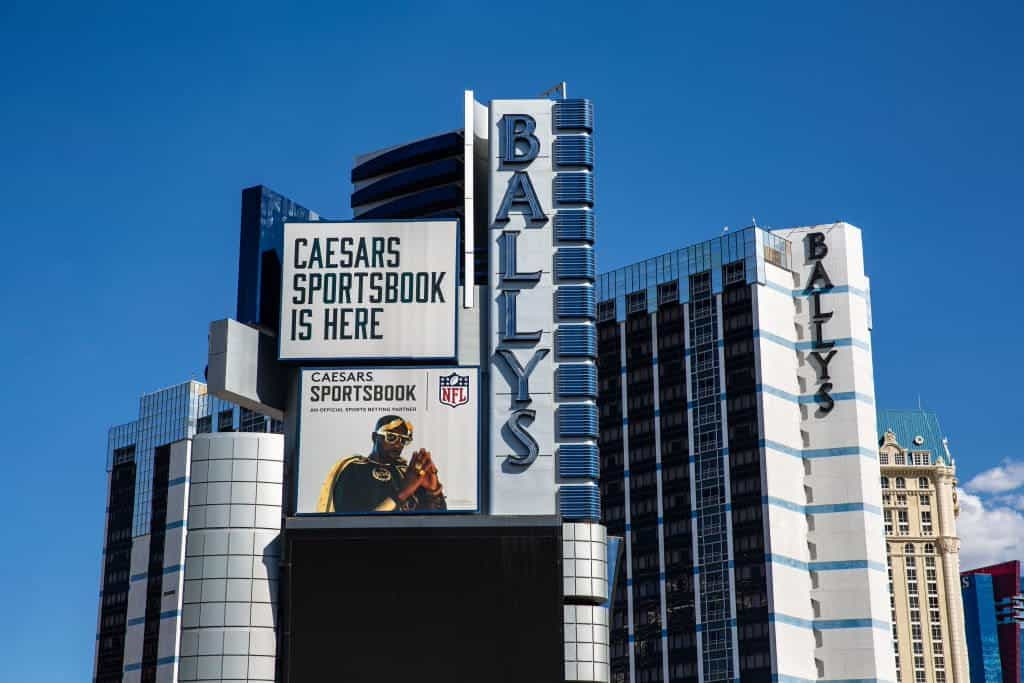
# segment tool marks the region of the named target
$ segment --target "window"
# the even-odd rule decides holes
[[[615,300],[608,300],[597,303],[597,318],[599,322],[604,322],[614,320],[615,316]]]
[[[220,412],[218,415],[218,432],[233,432],[233,410],[229,409]]]
[[[659,304],[669,303],[678,301],[678,280],[658,285],[658,298]]]
[[[645,312],[647,305],[647,293],[645,289],[644,291],[636,292],[628,295],[627,300],[627,312],[630,313]]]
[[[898,517],[899,531],[899,535],[909,535],[910,531],[909,526],[909,521],[908,512],[905,510],[897,510]]]
[[[895,456],[895,462],[897,465],[901,465],[905,464],[905,457],[903,453],[896,453]]]
[[[881,480],[881,488],[884,489],[888,489],[889,487],[889,481],[888,477],[882,476],[880,482]]]
[[[927,555],[933,555],[935,550],[934,544],[930,543],[926,543],[924,546],[924,553]],[[934,566],[934,558],[926,558],[926,566]],[[930,562],[927,560],[931,560]]]
[[[896,505],[901,506],[907,506],[907,494],[896,494]]]
[[[895,489],[905,489],[906,487],[905,479],[902,477],[897,477],[895,481]]]
[[[212,433],[212,416],[205,416],[201,417],[197,420],[197,425],[196,429],[197,433]]]
[[[913,555],[914,553],[914,548],[913,544],[909,543],[907,543],[904,547],[904,553],[907,555]]]
[[[911,628],[911,635],[913,640],[922,640],[922,630],[920,624],[913,624]]]
[[[921,513],[922,533],[925,534],[929,534],[929,535],[933,532],[932,525],[931,511],[924,511]]]
[[[886,493],[882,495],[882,499],[883,505],[891,505],[891,494]]]
[[[893,530],[892,511],[887,509],[888,510],[884,510],[885,534],[888,535],[893,535]]]
[[[911,622],[921,622],[920,612],[919,610],[911,610],[909,613]]]
[[[941,620],[940,611],[936,610],[931,610],[929,613],[929,618],[931,622],[935,623],[939,623]]]
[[[930,496],[927,494],[920,494],[919,499],[920,505],[925,506],[930,506]]]
[[[880,464],[885,465],[889,464],[889,458],[888,454],[883,452],[879,456],[879,460]]]
[[[937,623],[933,623],[930,628],[931,628],[931,637],[932,641],[941,641],[942,637],[941,625]]]
[[[914,595],[910,595],[908,599],[908,604],[911,609],[920,609],[920,604],[919,597]]]
[[[929,480],[925,477],[920,477],[918,480],[918,487],[921,489],[929,489]]]

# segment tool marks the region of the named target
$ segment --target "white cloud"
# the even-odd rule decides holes
[[[957,531],[961,542],[960,559],[961,570],[965,570],[1021,558],[1024,551],[1024,513],[993,501],[986,501],[977,496],[959,489],[960,513],[957,523]]]
[[[977,493],[1004,493],[1024,487],[1024,462],[1007,459],[1001,465],[982,472],[965,484],[965,489]]]

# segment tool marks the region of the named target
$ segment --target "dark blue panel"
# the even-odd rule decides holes
[[[593,438],[598,437],[598,413],[595,405],[582,403],[558,406],[557,413],[558,438],[586,437]]]
[[[461,184],[463,180],[463,163],[457,159],[443,159],[390,175],[353,193],[351,197],[352,208],[367,204],[381,201],[412,192],[451,183]]]
[[[1002,670],[996,621],[995,603],[992,576],[985,574],[969,574],[961,576],[965,627],[971,683],[1002,683]]]
[[[242,201],[236,316],[237,321],[277,330],[280,312],[281,270],[283,254],[283,228],[286,221],[304,221],[319,220],[319,215],[263,185],[243,189]]]
[[[576,242],[580,241],[593,243],[595,236],[595,224],[593,211],[586,209],[561,209],[556,214],[554,220],[554,228],[556,240],[568,242]]]
[[[592,168],[594,164],[594,158],[593,139],[588,135],[573,135],[571,136],[558,136],[553,144],[553,156],[556,167],[577,167]]]
[[[560,286],[556,292],[556,315],[559,319],[584,318],[593,320],[595,316],[595,298],[593,286],[588,285]]]
[[[565,521],[600,521],[600,495],[596,486],[578,485],[565,485],[560,488],[558,493],[559,505],[559,511]]]
[[[556,372],[556,385],[559,398],[597,398],[597,369],[593,364],[560,364]]]
[[[557,204],[579,204],[592,205],[594,201],[594,193],[593,174],[586,172],[571,172],[557,174],[554,181],[554,198]]]
[[[555,103],[553,107],[553,123],[556,131],[569,131],[574,130],[589,131],[593,130],[594,120],[594,112],[592,103],[586,99],[565,99]]]
[[[589,247],[561,247],[556,253],[554,261],[555,269],[555,281],[587,279],[592,282],[596,276],[596,268],[594,250]]]
[[[354,167],[351,173],[352,182],[362,181],[383,174],[405,169],[411,166],[452,156],[457,156],[463,154],[463,132],[451,132],[397,147]]]
[[[599,475],[599,465],[598,446],[591,444],[569,444],[559,446],[557,454],[559,476],[563,478],[578,478],[597,479]]]
[[[574,324],[572,325],[562,325],[557,328],[555,334],[555,349],[557,358],[576,357],[597,358],[597,341],[596,328],[590,324]]]
[[[389,219],[420,218],[429,214],[440,215],[444,212],[458,210],[464,200],[463,192],[461,186],[450,185],[421,191],[384,204],[358,215],[358,219]]]

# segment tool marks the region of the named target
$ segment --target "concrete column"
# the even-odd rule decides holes
[[[946,599],[949,662],[952,683],[968,683],[970,679],[965,636],[963,604],[960,583],[959,540],[956,534],[956,512],[954,504],[955,488],[955,476],[952,468],[942,468],[936,474],[936,500],[939,518],[938,522],[939,530],[938,549],[941,559],[943,575],[943,587]]]

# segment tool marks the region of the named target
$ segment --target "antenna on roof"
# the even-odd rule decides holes
[[[728,227],[730,226],[724,226],[722,230],[722,233],[728,233],[730,228]]]
[[[752,217],[752,227],[757,227],[756,217]]]
[[[547,97],[554,94],[559,94],[561,99],[567,99],[567,83],[563,80],[558,84],[546,90],[540,94],[540,97]]]
[[[923,410],[922,403],[921,395],[919,393],[917,397],[918,399],[918,409],[919,411]]]

